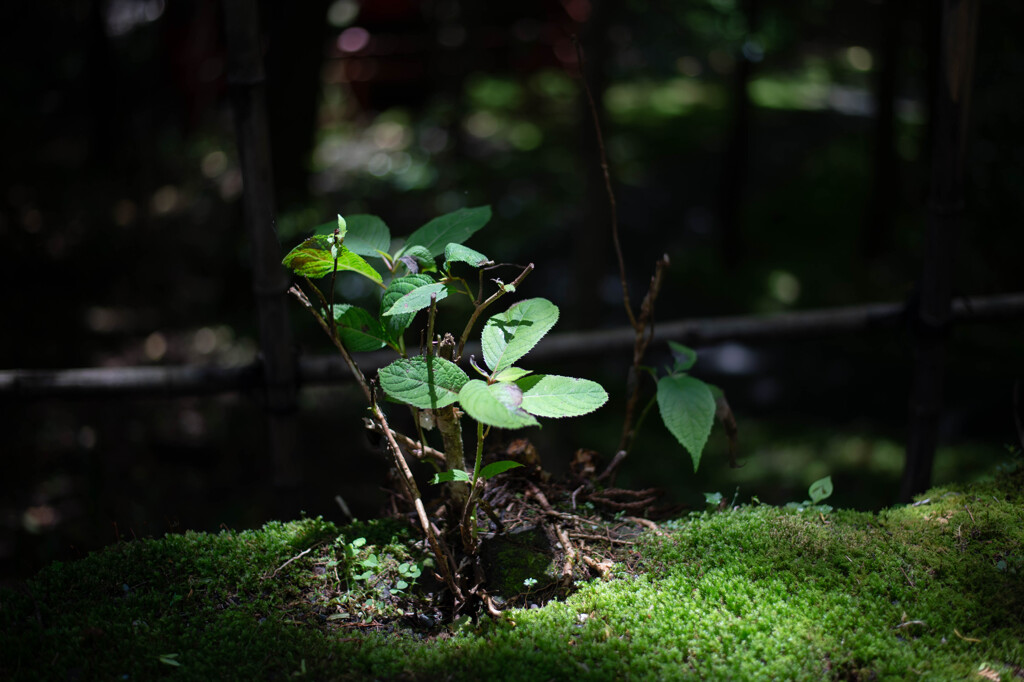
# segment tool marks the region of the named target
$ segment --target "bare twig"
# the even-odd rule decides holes
[[[577,53],[580,75],[590,111],[592,115],[606,190],[608,195],[611,213],[611,226],[613,242],[618,264],[621,284],[623,292],[623,302],[629,320],[632,327],[637,328],[637,322],[630,301],[624,260],[619,237],[617,213],[617,206],[610,178],[609,166],[604,141],[597,109],[585,73],[585,61],[582,47],[574,35],[573,42]]]
[[[269,577],[271,578],[276,576],[280,571],[293,562],[302,557],[306,555],[311,551],[312,551],[313,547],[310,547],[292,557],[275,569]]]

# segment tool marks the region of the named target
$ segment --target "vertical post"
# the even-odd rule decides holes
[[[951,319],[951,285],[955,236],[963,213],[963,191],[967,125],[974,61],[975,41],[979,0],[942,0],[940,67],[938,71],[937,96],[933,126],[931,182],[923,267],[917,309],[913,312],[914,374],[910,405],[910,429],[905,467],[900,490],[900,499],[905,501],[930,486],[942,400],[944,378],[945,342]]]
[[[263,58],[260,38],[257,0],[225,0],[223,5],[227,39],[229,91],[232,103],[244,185],[243,206],[250,244],[252,267],[252,285],[258,306],[260,343],[263,366],[269,444],[274,470],[274,485],[282,489],[297,486],[299,474],[293,458],[296,431],[293,413],[296,407],[297,377],[287,313],[287,293],[289,278],[281,263],[281,252],[274,225],[275,211],[266,102]]]
[[[756,42],[761,13],[760,0],[744,0],[740,6],[746,25],[745,40],[736,55],[736,65],[732,83],[732,117],[730,125],[730,135],[724,157],[722,184],[719,195],[718,217],[721,235],[721,251],[724,264],[731,269],[738,265],[742,255],[741,217],[740,213],[747,184],[749,169],[752,105],[749,93],[749,85],[754,71],[754,63],[762,58],[755,50],[761,49]]]

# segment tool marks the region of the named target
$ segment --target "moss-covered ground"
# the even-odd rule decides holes
[[[271,524],[254,531],[180,535],[118,544],[74,563],[52,565],[19,589],[0,591],[0,680],[400,679],[638,679],[779,680],[1024,679],[1024,473],[1002,474],[993,482],[931,490],[916,503],[875,514],[814,507],[741,506],[732,510],[688,515],[645,533],[624,549],[608,578],[584,583],[569,598],[537,608],[508,609],[501,618],[441,625],[417,594],[429,589],[423,557],[403,529],[386,522],[339,528],[317,519]]]

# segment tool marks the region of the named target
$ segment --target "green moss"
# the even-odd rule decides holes
[[[682,679],[959,679],[984,673],[1021,676],[1024,663],[1024,498],[1020,473],[985,484],[933,489],[914,506],[895,507],[880,513],[798,511],[761,506],[679,519],[662,536],[642,535],[632,571],[618,565],[613,579],[587,583],[566,600],[537,609],[509,610],[501,620],[484,620],[439,637],[416,635],[396,622],[386,631],[371,631],[325,619],[337,582],[328,566],[355,537],[370,538],[363,550],[394,559],[417,555],[401,528],[375,524],[341,530],[317,520],[269,525],[258,531],[212,535],[191,534],[117,545],[73,564],[54,564],[21,589],[0,592],[0,679],[282,679],[304,671],[312,679]]]

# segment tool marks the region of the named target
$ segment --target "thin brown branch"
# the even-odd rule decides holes
[[[618,264],[624,305],[631,326],[636,330],[638,323],[631,306],[624,260],[619,235],[617,212],[617,206],[611,181],[608,161],[597,108],[585,75],[585,61],[582,47],[577,38],[573,35],[573,42],[577,53],[580,75],[590,112],[592,116],[598,147],[606,191],[608,196],[611,214],[611,226],[613,242]]]

